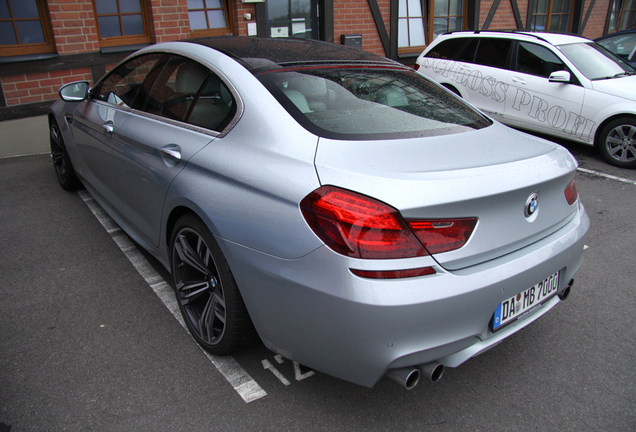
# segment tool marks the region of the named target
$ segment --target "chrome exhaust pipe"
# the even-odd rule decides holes
[[[442,378],[444,371],[444,367],[441,363],[434,362],[423,364],[424,365],[419,365],[418,368],[423,377],[432,382],[437,382]]]
[[[565,289],[561,291],[558,295],[561,300],[565,300],[567,299],[569,295],[574,282],[574,279],[571,279]]]
[[[405,389],[410,390],[416,386],[419,381],[420,376],[420,372],[417,368],[407,367],[402,368],[391,369],[387,372],[387,376],[405,388]]]

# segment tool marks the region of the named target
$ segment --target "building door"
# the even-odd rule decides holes
[[[318,12],[318,0],[267,0],[267,37],[289,37],[309,39],[319,39]]]

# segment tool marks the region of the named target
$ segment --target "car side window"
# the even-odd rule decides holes
[[[519,72],[533,75],[548,78],[552,72],[563,70],[567,70],[567,66],[560,60],[560,58],[547,48],[540,45],[528,42],[519,42],[516,65],[515,70]]]
[[[138,91],[147,75],[157,63],[162,55],[160,54],[149,54],[137,57],[118,67],[107,76],[98,88],[96,93],[92,97],[111,104],[125,107],[134,108],[134,102]]]
[[[220,132],[229,124],[236,112],[236,103],[230,91],[220,78],[211,72],[208,80],[193,105],[188,115],[187,122],[191,124]]]
[[[511,39],[489,38],[481,38],[477,50],[475,58],[475,63],[482,65],[504,69],[507,67],[507,61],[512,41]]]
[[[179,121],[185,121],[191,106],[207,78],[209,73],[207,69],[191,60],[177,56],[173,56],[154,72],[148,78],[149,83],[144,83],[144,87],[150,87],[140,106],[143,111]]]
[[[426,54],[426,57],[440,58],[443,59],[456,60],[457,55],[461,53],[466,45],[473,39],[465,38],[452,38],[441,42],[432,50]],[[472,58],[468,61],[472,62]]]
[[[141,105],[143,111],[213,130],[220,131],[228,124],[236,110],[235,103],[231,93],[221,79],[208,69],[192,60],[178,56],[171,56],[169,60],[149,74],[143,88],[149,87]],[[145,91],[140,90],[136,104]]]

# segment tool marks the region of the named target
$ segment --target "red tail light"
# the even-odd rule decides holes
[[[424,267],[422,268],[399,270],[377,271],[371,271],[352,269],[349,270],[354,274],[361,277],[373,279],[399,279],[431,275],[436,273],[432,267]]]
[[[425,220],[417,221],[408,221],[409,225],[430,254],[446,252],[461,248],[469,239],[475,227],[477,220],[476,218],[465,218],[461,219]]]
[[[300,208],[309,226],[324,243],[335,251],[344,255],[357,258],[374,259],[406,258],[450,251],[462,247],[467,241],[472,233],[477,222],[477,218],[433,220],[413,220],[405,222],[397,210],[386,204],[366,196],[329,186],[324,186],[311,193],[301,201]]]
[[[320,239],[328,246],[337,252],[350,257],[373,259],[402,258],[428,255],[426,251],[413,234],[395,209],[381,202],[353,192],[329,186],[324,186],[311,193],[301,201],[300,208],[308,224]]]
[[[575,180],[574,178],[566,187],[564,193],[565,193],[565,197],[569,205],[573,205],[576,201],[578,197],[578,192]]]

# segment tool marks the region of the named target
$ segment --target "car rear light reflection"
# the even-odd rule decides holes
[[[566,187],[564,193],[565,193],[565,197],[569,205],[573,205],[577,200],[578,196],[578,192],[575,180],[574,178]]]
[[[300,208],[308,224],[317,236],[328,246],[335,251],[344,255],[357,258],[374,259],[403,258],[429,255],[395,209],[377,200],[349,191],[330,186],[323,186],[310,194],[301,201]]]
[[[353,274],[361,277],[375,279],[390,279],[407,278],[423,276],[434,274],[436,273],[434,269],[430,267],[423,267],[425,268],[420,268],[400,270],[380,271],[373,271],[350,269]]]
[[[477,218],[464,218],[460,219],[424,220],[412,220],[406,221],[430,254],[446,252],[461,248],[469,239],[474,229],[477,222]]]

